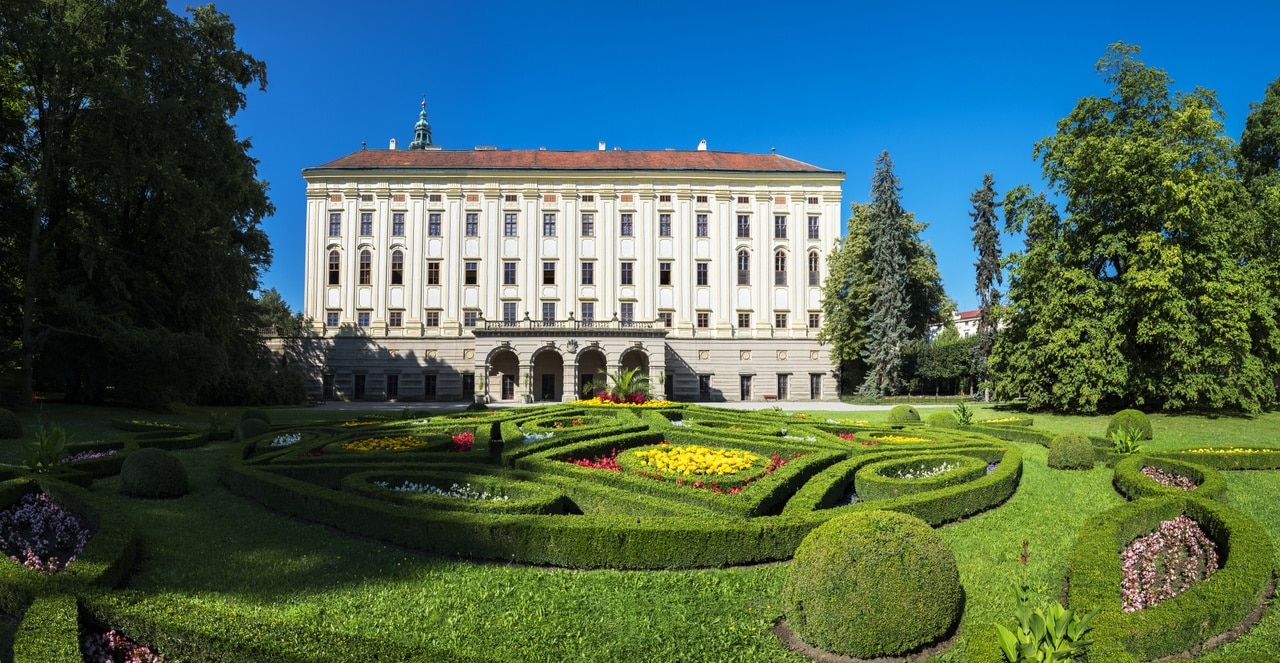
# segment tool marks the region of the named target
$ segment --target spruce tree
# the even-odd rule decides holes
[[[905,214],[900,201],[900,184],[893,170],[892,160],[887,150],[877,158],[872,183],[868,235],[871,252],[871,270],[873,290],[869,315],[866,322],[867,344],[863,356],[868,365],[866,378],[860,390],[864,397],[875,398],[896,392],[900,387],[903,353],[913,334],[908,319],[910,305],[908,297],[908,258],[906,251],[910,241],[904,221]]]
[[[980,316],[977,334],[978,339],[974,351],[974,370],[976,377],[983,385],[984,400],[990,402],[990,392],[988,363],[997,333],[1000,293],[996,286],[1002,284],[1000,261],[1001,255],[999,232],[995,226],[997,202],[993,175],[985,173],[982,188],[975,191],[970,198],[974,208],[970,215],[974,221],[972,226],[974,247],[978,254],[976,265],[976,290],[980,303]]]

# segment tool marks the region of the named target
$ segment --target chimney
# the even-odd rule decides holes
[[[605,151],[606,149],[606,142],[602,140],[603,141],[599,141],[598,148],[599,151]]]
[[[391,138],[389,144],[389,149],[392,150],[396,150],[397,148],[397,141],[395,138]]]
[[[707,143],[706,139],[701,139],[697,147],[697,151],[707,151]]]

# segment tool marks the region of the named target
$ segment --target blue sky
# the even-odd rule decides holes
[[[247,109],[233,119],[242,137],[249,137],[277,212],[265,222],[275,257],[261,284],[278,289],[296,311],[302,304],[305,223],[303,170],[362,148],[385,148],[392,137],[407,146],[425,92],[435,144],[451,150],[487,145],[516,149],[594,149],[601,140],[624,149],[692,149],[704,138],[711,150],[778,153],[845,174],[844,205],[867,200],[874,159],[883,149],[892,153],[906,209],[930,225],[923,235],[935,248],[946,290],[962,310],[976,307],[969,195],[991,171],[1000,194],[1022,182],[1045,188],[1032,154],[1034,142],[1050,134],[1081,97],[1108,93],[1094,66],[1108,44],[1121,40],[1142,46],[1141,59],[1170,73],[1176,90],[1214,89],[1227,115],[1226,133],[1238,140],[1248,108],[1280,74],[1276,34],[1280,21],[1280,2],[881,2],[505,2],[228,0],[214,4],[236,24],[238,46],[268,64],[267,92],[249,91]],[[1021,241],[1004,235],[1006,253]],[[175,12],[192,3],[170,2]]]

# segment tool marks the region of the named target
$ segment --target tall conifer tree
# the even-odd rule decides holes
[[[913,335],[908,320],[910,305],[908,298],[908,257],[905,252],[909,244],[900,197],[900,184],[893,170],[893,161],[886,150],[877,158],[872,183],[868,235],[871,252],[871,270],[873,289],[869,316],[866,323],[867,343],[863,355],[868,365],[868,372],[860,391],[865,397],[875,398],[896,392],[900,387],[903,351]]]
[[[978,339],[974,351],[974,366],[977,379],[983,383],[984,400],[990,402],[990,394],[988,362],[995,340],[998,324],[1000,292],[997,286],[1002,284],[1000,261],[1001,255],[999,232],[996,227],[997,207],[994,179],[990,173],[985,173],[982,188],[975,191],[970,198],[974,208],[970,215],[974,221],[972,226],[974,247],[978,254],[976,265],[976,291],[980,304],[980,316],[977,334]]]

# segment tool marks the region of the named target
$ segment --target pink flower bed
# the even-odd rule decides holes
[[[1125,612],[1132,612],[1155,606],[1165,600],[1177,596],[1214,573],[1219,568],[1216,547],[1195,521],[1185,515],[1161,523],[1152,533],[1135,539],[1121,554],[1123,573],[1121,588],[1122,607]]]
[[[454,452],[463,453],[471,451],[475,441],[475,437],[473,433],[468,431],[468,432],[459,433],[452,436],[452,446],[450,450]]]
[[[166,663],[166,658],[152,652],[149,648],[137,644],[123,634],[115,630],[111,630],[104,633],[92,633],[85,636],[82,641],[83,660],[97,663]]]
[[[83,527],[78,519],[43,493],[32,493],[22,497],[20,501],[0,512],[0,551],[14,560],[31,569],[50,575],[61,570],[74,560],[89,539],[90,531]]]
[[[1196,483],[1189,478],[1178,474],[1164,471],[1154,467],[1146,466],[1141,469],[1142,473],[1157,482],[1166,486],[1180,489],[1186,491],[1194,490],[1198,487]]]

